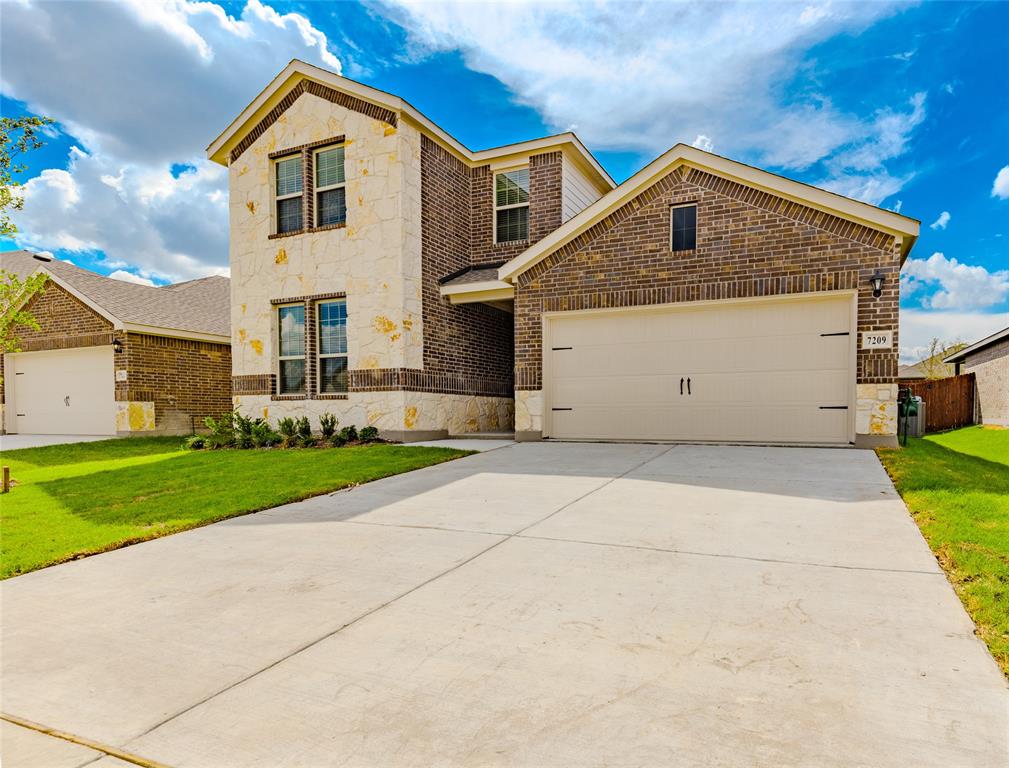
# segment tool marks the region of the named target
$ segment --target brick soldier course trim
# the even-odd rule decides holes
[[[896,377],[900,247],[893,237],[694,169],[675,170],[518,277],[515,296],[516,340],[516,390],[542,389],[542,312],[613,307],[627,307],[723,299],[760,297],[845,289],[858,291],[858,330],[893,329],[894,350],[857,350],[857,383],[890,383]],[[672,253],[670,245],[670,206],[690,202],[698,205],[697,250]],[[873,298],[868,279],[879,268],[887,277],[881,298]]]
[[[511,383],[493,379],[482,379],[450,374],[439,374],[417,369],[401,368],[393,369],[355,369],[350,371],[350,392],[395,391],[399,390],[429,393],[512,397]]]
[[[295,85],[266,116],[243,137],[231,151],[230,158],[233,163],[292,106],[299,97],[306,93],[313,95],[344,107],[350,110],[359,112],[394,127],[398,125],[398,118],[395,112],[312,81],[302,80]]]
[[[275,391],[275,374],[252,374],[248,375],[232,376],[232,393],[237,396],[240,395],[272,395]]]

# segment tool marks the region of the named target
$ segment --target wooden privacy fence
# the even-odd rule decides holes
[[[920,396],[925,403],[925,432],[935,432],[967,426],[975,423],[975,373],[966,374],[933,380],[924,379],[899,381],[899,386],[909,388],[914,396]]]

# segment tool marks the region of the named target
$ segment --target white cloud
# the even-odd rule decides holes
[[[946,343],[964,342],[972,343],[1009,326],[1009,312],[994,313],[946,311],[942,312],[911,309],[902,309],[900,313],[899,351],[901,363],[911,363],[919,361],[928,354],[930,341],[935,337]]]
[[[151,280],[124,270],[116,270],[108,274],[108,277],[114,279],[146,286],[153,286],[156,284]]]
[[[898,199],[891,208],[891,210],[896,213],[900,213],[902,206],[902,200]]]
[[[707,152],[714,152],[714,145],[712,141],[707,135],[699,134],[692,143],[692,146]]]
[[[949,211],[942,211],[936,221],[931,224],[930,228],[934,230],[945,230],[951,218]]]
[[[826,182],[874,203],[894,193],[910,177],[887,171],[882,164],[905,152],[912,130],[925,118],[925,94],[915,94],[906,108],[880,110],[866,116],[846,112],[817,92],[786,101],[787,87],[811,47],[841,32],[856,32],[901,7],[890,3],[813,3],[804,6],[787,3],[669,3],[657,4],[595,3],[453,4],[387,0],[384,11],[411,31],[412,50],[420,57],[431,51],[460,50],[470,68],[496,76],[517,94],[519,100],[536,108],[553,129],[578,123],[584,140],[594,148],[640,151],[654,156],[678,141],[691,141],[691,137],[718,137],[720,153],[762,166],[798,171],[835,157]]]
[[[225,170],[205,160],[204,148],[292,58],[302,58],[337,71],[341,68],[324,34],[298,13],[281,14],[257,0],[248,0],[240,17],[232,18],[214,2],[148,2],[134,0],[124,3],[4,3],[0,87],[5,95],[28,102],[30,110],[53,117],[85,146],[72,150],[66,169],[48,169],[25,185],[26,209],[13,217],[21,230],[17,243],[37,249],[104,250],[112,262],[139,268],[139,273],[174,280],[225,272],[228,260],[227,179]],[[171,163],[190,164],[194,169],[173,180],[169,170]]]
[[[1009,164],[1000,169],[994,181],[991,193],[991,197],[997,197],[1001,199],[1005,199],[1009,198]]]
[[[901,273],[901,291],[904,296],[923,294],[919,304],[926,309],[963,311],[984,309],[1001,304],[1009,298],[1009,270],[990,271],[981,266],[973,266],[961,263],[955,258],[947,258],[943,253],[935,252],[927,259],[907,259]]]

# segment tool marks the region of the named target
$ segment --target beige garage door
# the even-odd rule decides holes
[[[563,313],[547,317],[544,354],[546,408],[545,436],[557,438],[636,439],[818,443],[848,443],[854,382],[851,327],[853,299],[850,293],[826,297],[713,304],[673,309],[621,310],[590,313]]]
[[[13,429],[8,419],[8,429],[23,434],[58,434],[115,435],[115,404],[113,350],[110,346],[66,350],[20,353],[6,356],[6,385],[11,396],[7,403],[8,415],[13,409]]]

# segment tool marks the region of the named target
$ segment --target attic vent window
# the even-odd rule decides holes
[[[303,229],[302,204],[303,181],[302,174],[302,160],[300,154],[277,160],[275,164],[276,174],[276,209],[277,233],[283,233],[294,232]]]
[[[527,241],[529,237],[529,168],[523,168],[495,174],[495,243],[505,243]]]
[[[697,208],[696,204],[674,206],[671,210],[671,251],[691,251],[696,249]]]

